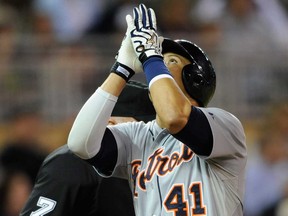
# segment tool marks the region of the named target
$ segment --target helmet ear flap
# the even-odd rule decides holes
[[[199,92],[201,92],[201,87],[202,89],[205,85],[206,81],[204,77],[203,78],[203,74],[201,71],[201,67],[195,62],[192,63],[187,65],[183,67],[182,72],[182,79],[185,89],[190,96],[195,99],[198,98],[200,98]],[[203,105],[202,101],[197,100],[198,103],[200,103],[200,106],[204,106]]]
[[[187,65],[183,67],[182,72],[182,76],[186,81],[187,82],[191,83],[192,82],[196,84],[197,85],[201,85],[205,84],[206,81],[203,75],[202,67],[200,66],[195,62],[192,63]]]

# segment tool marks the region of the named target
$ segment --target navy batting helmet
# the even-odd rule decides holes
[[[185,40],[172,40],[168,38],[165,38],[162,44],[162,53],[164,54],[170,52],[178,54],[188,59],[192,63],[183,67],[182,74],[182,79],[185,89],[189,95],[199,103],[199,105],[204,107],[208,104],[212,97],[215,91],[216,85],[216,75],[212,64],[208,58],[208,56],[204,53],[202,49],[195,44],[189,41]]]

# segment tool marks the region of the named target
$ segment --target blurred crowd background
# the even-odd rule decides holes
[[[159,35],[176,39],[185,38],[194,42],[204,49],[213,63],[217,74],[217,88],[210,106],[220,107],[233,113],[242,121],[246,132],[248,149],[247,186],[245,201],[245,216],[288,216],[288,200],[288,0],[123,0],[0,0],[0,212],[0,216],[16,216],[29,195],[40,165],[46,155],[61,145],[65,144],[73,119],[85,101],[107,77],[126,29],[125,15],[131,12],[133,7],[141,3],[154,8],[157,16]],[[145,82],[144,74],[137,74],[134,79]]]

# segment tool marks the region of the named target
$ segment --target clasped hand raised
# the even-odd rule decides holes
[[[126,18],[128,29],[127,31],[130,32],[130,36],[135,52],[139,59],[142,64],[149,58],[153,56],[157,56],[162,58],[162,47],[161,45],[163,41],[163,37],[159,37],[156,32],[157,28],[156,17],[154,10],[150,8],[148,10],[144,4],[140,4],[140,6],[133,9],[133,18],[131,15],[127,15]]]

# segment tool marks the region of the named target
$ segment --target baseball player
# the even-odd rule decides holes
[[[198,216],[243,216],[243,204],[244,176],[247,157],[244,131],[240,122],[233,114],[218,108],[210,108],[206,107],[214,93],[216,84],[215,72],[210,61],[207,56],[197,45],[185,40],[175,40],[159,37],[156,31],[156,17],[152,8],[148,9],[142,4],[133,9],[133,16],[127,14],[126,19],[128,27],[111,72],[104,82],[86,102],[78,114],[73,125],[68,138],[68,146],[76,155],[94,165],[99,174],[107,177],[114,176],[128,179],[133,194],[135,214],[139,216],[185,216],[189,215]],[[149,88],[149,93],[156,112],[156,119],[147,123],[141,122],[124,123],[113,126],[106,126],[111,113],[119,95],[129,79],[136,73],[144,71]]]
[[[30,196],[20,214],[22,216],[50,216],[54,215],[65,216],[109,216],[118,215],[135,216],[133,205],[132,194],[126,179],[114,178],[101,178],[90,164],[76,156],[68,149],[67,145],[63,145],[50,154],[45,160],[40,169],[33,189]],[[155,118],[155,111],[149,99],[147,86],[141,83],[134,81],[130,81],[122,92],[119,101],[115,107],[109,122],[114,125],[119,122],[128,121],[147,121]]]

